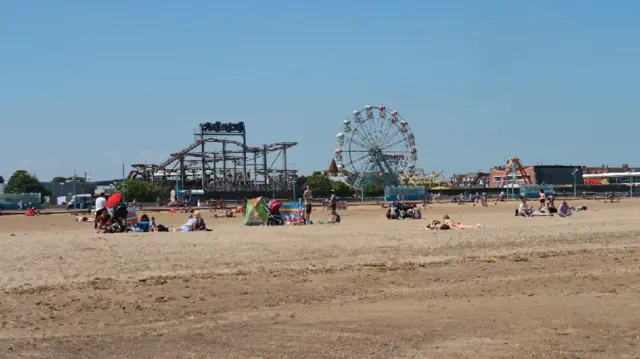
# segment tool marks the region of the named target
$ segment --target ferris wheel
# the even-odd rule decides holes
[[[352,115],[343,121],[342,132],[337,134],[337,147],[335,151],[335,159],[339,173],[357,177],[352,182],[354,188],[361,188],[365,183],[374,182],[384,185],[396,185],[401,184],[398,178],[398,174],[414,174],[417,158],[417,153],[415,137],[406,121],[394,110],[389,110],[383,105],[376,107],[368,105],[363,109],[354,111]]]

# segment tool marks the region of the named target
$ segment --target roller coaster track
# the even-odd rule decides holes
[[[274,143],[258,147],[253,147],[247,146],[240,142],[231,140],[214,138],[205,138],[197,140],[189,146],[176,153],[172,153],[168,159],[153,168],[156,171],[162,171],[180,159],[190,155],[200,155],[198,154],[190,154],[190,152],[205,143],[222,143],[234,145],[244,150],[248,153],[258,153],[262,155],[264,151],[268,152],[272,152],[290,148],[298,144],[295,142],[282,142]],[[133,179],[137,176],[138,172],[137,170],[133,170],[128,174],[128,179]],[[133,165],[133,167],[138,167],[138,165]]]
[[[180,151],[181,152],[171,154],[171,156],[165,161],[158,165],[158,166],[155,171],[160,171],[164,170],[168,166],[172,164],[180,158],[186,154],[207,141],[206,139],[200,139],[202,140],[198,140],[189,146]]]

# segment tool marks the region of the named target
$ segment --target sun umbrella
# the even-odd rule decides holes
[[[109,197],[106,203],[106,207],[108,208],[112,208],[120,202],[122,198],[122,194],[120,193],[115,193],[110,196]]]

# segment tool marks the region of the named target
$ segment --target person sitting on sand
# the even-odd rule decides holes
[[[103,211],[96,221],[97,231],[97,233],[110,233],[110,229],[112,224],[116,223],[115,222],[111,216],[108,211]]]
[[[35,210],[36,209],[32,207],[26,211],[25,215],[28,216],[38,216],[39,214],[39,212]]]
[[[451,229],[461,229],[476,228],[480,226],[473,226],[465,225],[460,222],[451,219],[449,215],[444,215],[443,220],[444,220],[444,224],[448,225]]]
[[[566,217],[571,215],[572,213],[572,209],[568,204],[566,200],[565,199],[559,209],[558,214],[561,217]]]
[[[187,222],[183,225],[179,227],[174,231],[177,232],[190,232],[195,230],[195,225],[199,217],[200,219],[201,217],[200,213],[197,210],[194,214],[189,216]]]
[[[137,224],[135,224],[136,230],[139,231],[146,232],[150,232],[151,230],[151,224],[149,218],[147,214],[142,214]]]
[[[516,212],[517,216],[529,217],[531,216],[533,211],[531,207],[527,202],[526,198],[522,198],[519,207]]]
[[[331,223],[336,223],[336,224],[341,222],[341,218],[340,216],[335,209],[332,209],[330,214],[328,222]]]
[[[194,225],[194,230],[197,231],[211,231],[211,229],[208,229],[204,220],[201,216],[197,216],[199,217],[196,217],[196,221]]]
[[[153,218],[152,216],[151,221],[150,232],[169,232],[169,228],[161,224],[157,224],[154,216]]]

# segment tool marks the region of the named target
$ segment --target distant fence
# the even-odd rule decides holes
[[[613,193],[620,194],[629,193],[631,188],[627,185],[613,184],[615,185],[577,185],[575,191],[578,196],[582,196],[583,193],[588,194]],[[507,191],[507,188],[449,188],[451,189],[434,190],[430,190],[430,192],[439,193],[444,196],[457,196],[463,193],[480,193],[485,192],[494,196]],[[574,193],[574,189],[572,185],[554,185],[555,189],[559,196],[563,196],[572,197]],[[636,194],[640,195],[640,187],[633,187],[634,197]],[[520,193],[519,192],[516,188],[516,193]]]
[[[18,194],[6,193],[4,194],[0,194],[0,203],[5,210],[15,209],[19,209],[19,203],[22,202],[23,209],[29,206],[40,209],[42,205],[42,198],[40,193],[24,193]]]

